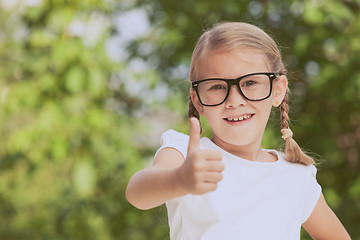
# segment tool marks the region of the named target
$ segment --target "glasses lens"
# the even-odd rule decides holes
[[[222,102],[225,98],[227,94],[228,89],[228,85],[225,81],[219,80],[210,80],[199,83],[198,87],[198,91],[200,98],[201,102],[206,105],[216,105]]]
[[[244,96],[250,100],[254,100],[254,101],[263,99],[268,97],[270,93],[271,87],[268,75],[264,74],[255,74],[257,75],[253,75],[245,77],[240,80],[239,85]]]

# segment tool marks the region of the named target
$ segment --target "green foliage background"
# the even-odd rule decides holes
[[[318,166],[318,179],[327,200],[354,239],[360,239],[360,106],[360,2],[356,0],[307,0],[303,1],[287,0],[262,1],[208,0],[191,1],[159,0],[128,1],[75,0],[71,1],[45,0],[38,5],[26,5],[26,1],[14,1],[11,6],[0,1],[0,235],[0,239],[169,239],[165,207],[147,211],[137,210],[126,201],[124,194],[128,180],[134,172],[149,165],[157,147],[161,131],[168,127],[187,132],[186,111],[188,86],[185,82],[192,49],[202,30],[220,21],[247,21],[263,28],[274,37],[282,48],[283,57],[288,68],[292,91],[292,126],[297,140],[301,146],[320,155],[323,162]],[[122,45],[126,50],[120,61],[109,58],[107,48],[109,39],[120,36],[130,29],[117,29],[115,18],[138,8],[146,12],[150,26],[150,32]],[[264,140],[264,147],[281,148],[278,116],[275,111]],[[70,29],[80,23],[84,30],[75,32]],[[163,98],[158,97],[160,89],[166,92]],[[205,126],[203,135],[209,135],[209,129]],[[310,239],[304,232],[302,239]]]

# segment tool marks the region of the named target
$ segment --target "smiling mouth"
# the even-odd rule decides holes
[[[229,122],[236,122],[243,121],[249,119],[255,115],[253,114],[245,114],[245,115],[238,117],[231,118],[233,117],[224,118],[224,120],[228,121]]]

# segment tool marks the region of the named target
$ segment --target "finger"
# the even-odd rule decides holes
[[[190,129],[189,138],[188,149],[188,153],[193,151],[197,149],[199,149],[200,141],[200,134],[201,130],[200,123],[198,119],[194,117],[193,117],[191,118],[190,119]]]
[[[209,161],[221,161],[223,156],[222,155],[219,151],[213,150],[204,150],[202,151],[201,152],[201,153],[203,157],[204,158]]]
[[[192,194],[199,195],[200,195],[210,192],[215,191],[217,188],[217,183],[211,182],[203,182],[197,191]]]
[[[208,161],[206,168],[207,171],[214,172],[220,172],[224,171],[225,167],[223,163],[218,161]]]
[[[223,178],[223,175],[221,173],[215,172],[208,172],[204,177],[204,181],[208,183],[216,183],[220,182]]]
[[[218,184],[213,182],[205,182],[204,190],[206,190],[203,192],[211,192],[216,190],[218,186]]]

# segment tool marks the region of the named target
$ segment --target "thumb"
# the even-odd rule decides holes
[[[197,149],[199,149],[200,142],[200,138],[201,128],[200,123],[198,119],[194,117],[190,118],[190,129],[189,138],[188,149],[188,153]]]

